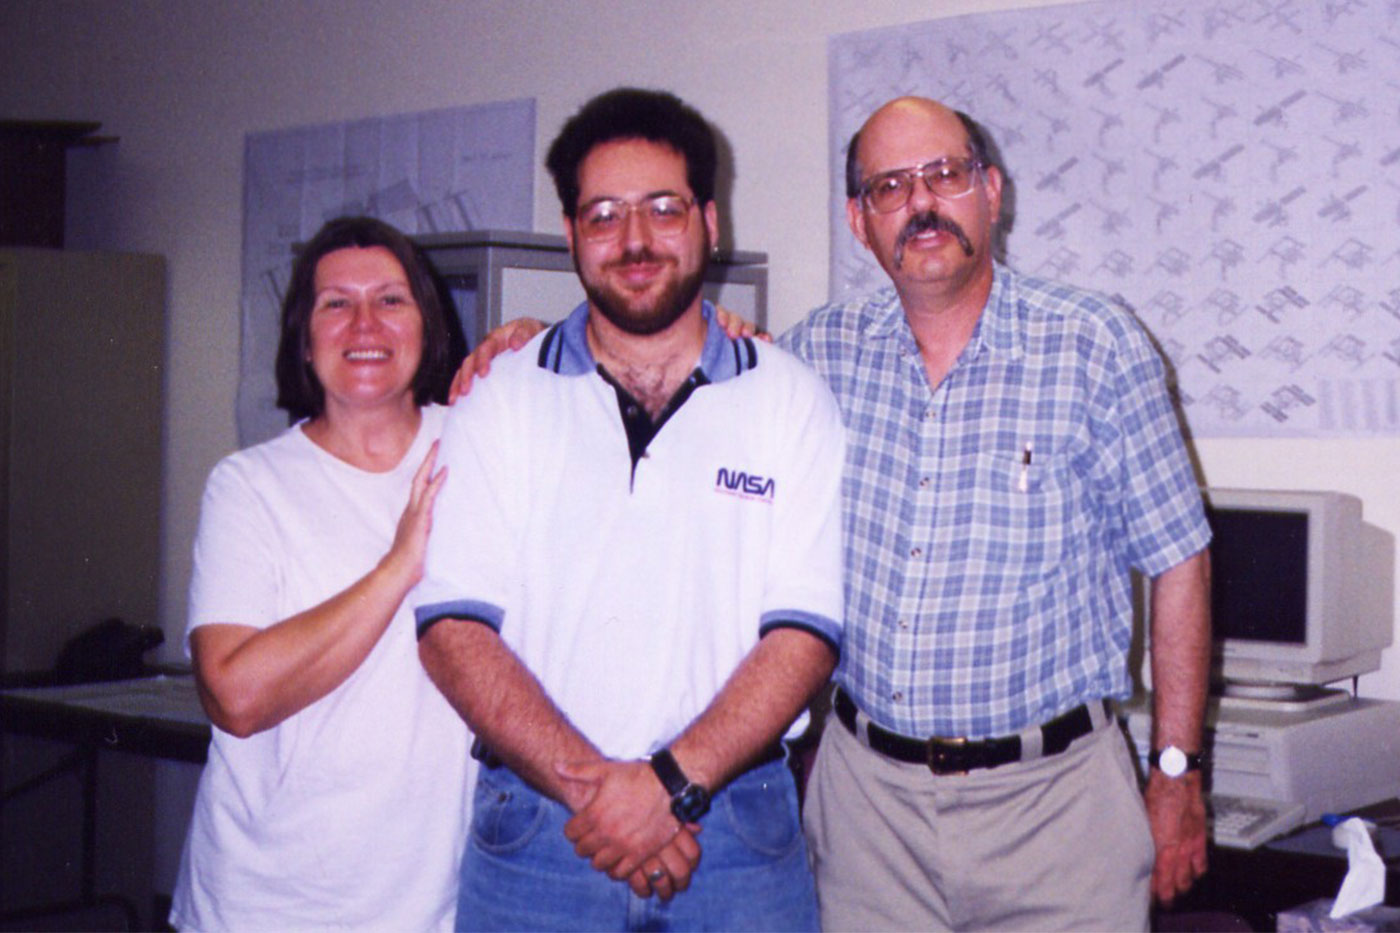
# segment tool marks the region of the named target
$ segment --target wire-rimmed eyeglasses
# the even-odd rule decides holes
[[[636,210],[651,232],[656,235],[669,237],[683,234],[688,227],[691,207],[696,203],[694,199],[675,194],[659,194],[633,202],[618,198],[600,198],[589,203],[580,210],[577,219],[578,230],[584,240],[597,242],[616,239],[625,228],[630,214]]]
[[[904,207],[912,196],[916,179],[921,178],[931,193],[941,198],[952,199],[963,197],[973,189],[979,172],[984,166],[973,158],[951,156],[938,159],[916,167],[887,171],[871,177],[861,185],[860,194],[865,204],[880,213],[889,213]]]

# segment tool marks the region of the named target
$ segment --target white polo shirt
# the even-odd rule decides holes
[[[437,502],[424,579],[413,596],[420,633],[438,619],[469,619],[495,628],[573,724],[608,757],[637,758],[671,741],[701,713],[759,638],[773,627],[798,626],[840,648],[842,604],[840,517],[844,436],[837,404],[819,377],[789,354],[768,344],[728,339],[705,304],[708,333],[695,376],[698,387],[668,418],[634,466],[617,391],[600,373],[585,340],[586,304],[517,353],[495,360],[492,373],[451,409],[439,456],[450,472]]]

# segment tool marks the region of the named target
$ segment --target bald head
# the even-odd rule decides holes
[[[846,193],[848,198],[858,198],[865,174],[862,150],[868,141],[892,133],[914,134],[925,133],[930,134],[962,131],[970,156],[983,165],[991,165],[990,152],[980,128],[969,116],[928,98],[908,96],[889,101],[876,110],[852,137],[847,147],[846,170]]]

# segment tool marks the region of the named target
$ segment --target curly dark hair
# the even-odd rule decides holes
[[[667,146],[682,156],[686,163],[688,184],[701,207],[714,200],[718,156],[714,132],[700,113],[669,92],[623,87],[594,97],[566,122],[549,149],[545,164],[553,179],[565,215],[571,219],[576,218],[580,188],[578,177],[579,165],[596,146],[615,140],[641,139]]]

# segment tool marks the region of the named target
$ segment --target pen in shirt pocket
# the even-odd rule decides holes
[[[1029,487],[1029,470],[1032,460],[1033,446],[1031,442],[1027,442],[1024,447],[1020,460],[1020,471],[1017,485],[1018,491],[1024,493],[1028,491]]]

